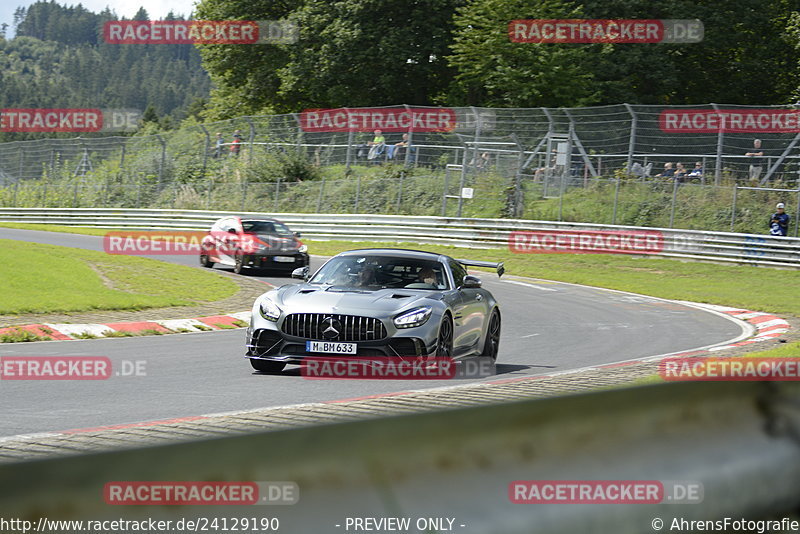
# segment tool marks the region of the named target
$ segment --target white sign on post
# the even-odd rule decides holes
[[[567,164],[567,153],[569,145],[565,142],[559,142],[557,148],[556,165],[563,166]]]
[[[474,190],[475,189],[471,188],[463,187],[461,193],[461,197],[465,199],[472,199],[473,197]]]

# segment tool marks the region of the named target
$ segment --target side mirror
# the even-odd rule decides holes
[[[295,279],[308,280],[309,276],[309,270],[308,266],[304,266],[306,267],[301,267],[293,270],[291,274],[291,278]]]
[[[293,232],[294,236],[297,238],[301,237],[301,233],[299,232]]]
[[[481,280],[477,277],[472,275],[465,275],[461,288],[466,288],[475,288],[473,289],[481,288],[482,284]]]

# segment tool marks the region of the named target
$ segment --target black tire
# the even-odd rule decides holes
[[[445,315],[440,324],[435,356],[439,358],[453,358],[453,322],[449,315]]]
[[[236,254],[235,256],[233,272],[237,274],[241,274],[242,271],[244,266],[243,265],[243,256],[240,254]]]
[[[283,370],[287,363],[279,362],[264,360],[250,359],[249,361],[254,369],[263,373],[268,374],[275,374],[279,373]]]
[[[496,361],[498,356],[501,328],[501,318],[498,310],[494,308],[490,318],[483,350],[481,356],[490,358],[494,361]]]
[[[201,254],[199,257],[200,265],[203,267],[207,268],[211,268],[214,266],[214,262],[210,261],[209,256],[206,254]]]

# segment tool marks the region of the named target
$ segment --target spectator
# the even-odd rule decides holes
[[[367,156],[367,160],[372,160],[383,154],[386,146],[385,138],[382,134],[381,130],[376,129],[374,132],[374,137],[372,141],[367,142],[367,145],[371,146],[371,147]]]
[[[788,214],[785,213],[785,204],[781,202],[776,205],[776,213],[773,214],[770,221],[770,235],[775,236],[788,236],[788,227],[790,218]]]
[[[537,183],[542,182],[546,178],[548,173],[554,171],[556,167],[557,157],[557,147],[552,147],[551,154],[549,162],[546,162],[544,167],[540,167],[534,170],[534,181]]]
[[[674,175],[674,179],[678,181],[682,181],[687,174],[688,171],[687,171],[685,167],[682,163],[678,162],[676,165],[676,167]]]
[[[690,177],[698,177],[703,176],[703,167],[702,162],[696,162],[694,167],[688,175]]]
[[[241,132],[237,129],[233,135],[233,142],[232,140],[230,151],[232,156],[238,156],[240,152],[241,146]]]
[[[664,170],[659,174],[655,176],[658,177],[667,177],[672,178],[675,174],[675,169],[673,168],[673,164],[672,162],[668,162],[664,164]]]
[[[416,148],[411,146],[408,134],[404,133],[402,136],[402,140],[394,145],[394,152],[393,157],[396,159],[405,159],[406,150],[410,151],[409,154],[409,162],[413,162],[416,150]]]
[[[214,153],[213,154],[213,158],[218,158],[222,156],[224,146],[225,142],[221,132],[216,134]]]
[[[489,165],[490,157],[488,152],[482,152],[478,157],[474,158],[470,161],[470,165],[472,165],[478,170],[483,170],[487,169]]]
[[[651,162],[644,166],[637,162],[634,162],[631,169],[631,174],[638,177],[645,178],[650,177],[650,172],[652,171],[653,163]]]
[[[763,160],[764,153],[761,147],[761,139],[755,139],[753,143],[754,147],[753,149],[745,154],[749,158],[749,176],[750,180],[758,181],[763,168]]]

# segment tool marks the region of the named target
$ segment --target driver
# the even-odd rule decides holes
[[[375,267],[372,265],[365,265],[358,274],[356,283],[355,285],[359,287],[366,287],[375,284],[376,279],[375,272]]]
[[[430,266],[426,266],[421,268],[417,274],[419,283],[430,284],[428,285],[436,286],[436,276],[433,270]]]

